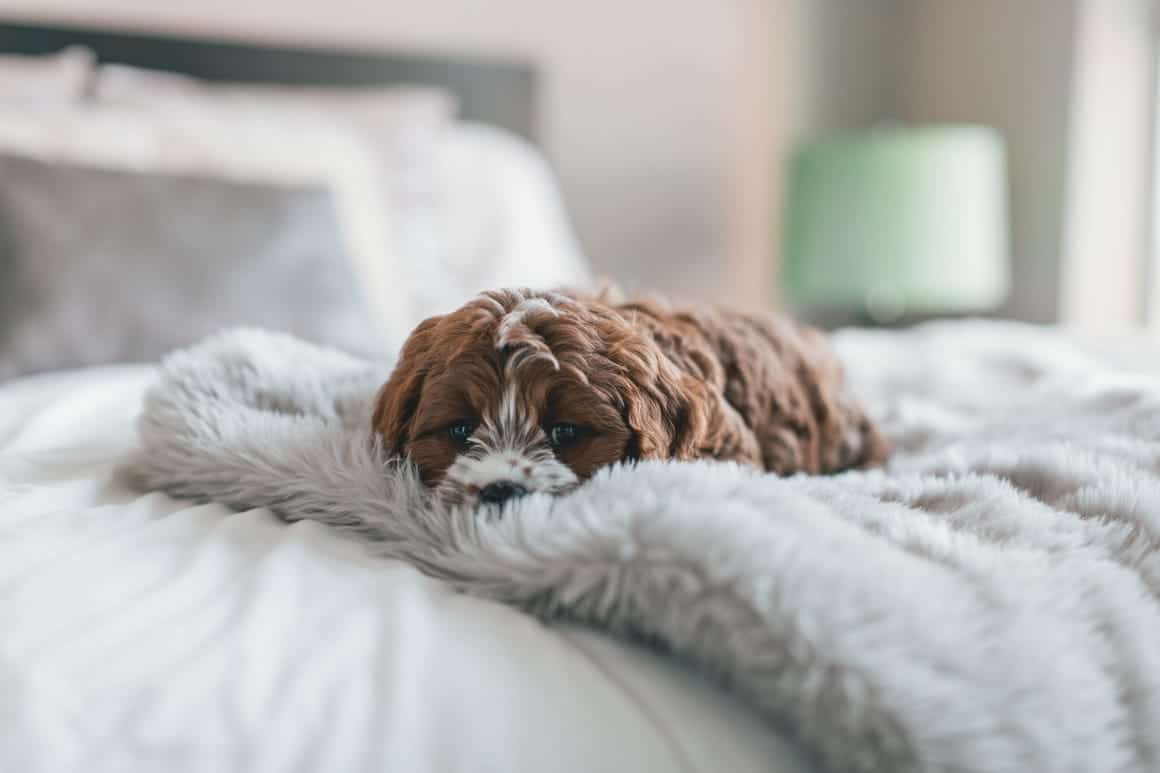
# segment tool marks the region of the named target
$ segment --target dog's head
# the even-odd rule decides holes
[[[498,503],[529,492],[564,493],[592,475],[598,468],[623,460],[692,457],[706,421],[704,386],[680,372],[652,341],[612,307],[595,298],[580,299],[559,293],[506,290],[485,293],[455,312],[423,321],[406,342],[396,369],[377,397],[373,425],[389,452],[408,457],[417,467],[424,482],[449,504]]]

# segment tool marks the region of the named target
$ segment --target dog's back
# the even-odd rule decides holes
[[[720,428],[702,450],[704,456],[750,462],[782,475],[797,472],[826,473],[881,464],[887,456],[887,445],[879,430],[849,391],[841,368],[824,333],[782,315],[745,313],[707,306],[672,308],[660,301],[638,300],[611,304],[652,336],[662,350],[681,369],[699,379],[720,396]]]

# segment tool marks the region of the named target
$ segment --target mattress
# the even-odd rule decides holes
[[[456,594],[405,565],[367,557],[360,546],[310,522],[286,525],[262,509],[236,513],[214,503],[198,505],[130,490],[112,474],[116,461],[135,447],[134,422],[153,369],[125,366],[48,375],[0,385],[0,727],[0,771],[507,771],[808,771],[791,744],[735,699],[673,660],[595,632],[563,625],[547,627],[512,609]]]

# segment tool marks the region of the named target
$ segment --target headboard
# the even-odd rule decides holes
[[[461,118],[502,126],[535,141],[536,73],[527,63],[376,51],[370,49],[326,48],[250,43],[173,35],[102,30],[89,28],[0,22],[0,53],[31,54],[51,53],[73,44],[92,49],[99,61],[182,73],[207,80],[345,87],[401,84],[419,84],[443,87],[458,96]]]

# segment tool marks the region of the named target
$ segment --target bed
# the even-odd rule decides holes
[[[536,771],[803,770],[797,752],[740,701],[691,669],[616,638],[576,625],[547,625],[500,604],[464,597],[402,563],[374,561],[348,540],[317,524],[286,525],[267,510],[199,504],[128,488],[113,474],[118,461],[139,448],[135,424],[161,352],[236,322],[285,329],[387,361],[410,325],[479,286],[585,282],[587,269],[545,159],[535,145],[536,71],[526,63],[466,60],[372,51],[326,50],[21,23],[0,25],[0,100],[6,86],[26,109],[0,114],[0,174],[9,181],[0,203],[11,246],[43,243],[35,207],[46,201],[77,215],[79,236],[55,234],[42,253],[0,258],[0,316],[7,316],[0,368],[0,746],[0,770]],[[253,88],[351,90],[394,88],[418,99],[419,121],[391,159],[389,228],[374,248],[354,249],[345,266],[322,262],[312,275],[304,261],[342,241],[316,205],[323,171],[295,166],[259,193],[234,183],[269,182],[267,167],[287,155],[260,146],[273,136],[262,126],[230,124],[231,142],[253,140],[239,153],[210,143],[221,115],[188,103],[187,82],[157,72]],[[322,244],[294,254],[306,286],[283,284],[277,292],[322,304],[318,323],[278,316],[278,308],[230,307],[228,287],[181,268],[214,260],[214,250],[235,256],[215,268],[254,290],[269,282],[234,270],[240,255],[277,252],[255,229],[231,224],[232,243],[206,229],[243,206],[267,228],[289,214],[316,225],[296,238]],[[138,100],[142,76],[151,100],[172,87],[175,98],[143,127],[132,104],[102,111],[45,102],[59,89],[70,100]],[[174,235],[122,238],[142,220],[174,221],[176,209],[213,249],[196,250]],[[348,268],[378,328],[316,299],[351,293],[325,277]],[[176,282],[217,296],[211,310],[167,291]],[[33,89],[4,78],[4,63],[37,63],[20,72],[40,79]],[[56,278],[74,272],[84,278],[66,293]],[[147,309],[136,321],[113,312],[128,306]],[[113,202],[101,211],[77,203],[105,197]],[[41,308],[73,311],[26,320]],[[338,174],[340,193],[358,188]],[[41,306],[22,306],[40,292]],[[161,251],[174,260],[158,268]]]
[[[406,471],[387,477],[362,428],[334,408],[358,385],[353,406],[364,410],[408,325],[481,284],[516,275],[549,285],[589,279],[529,120],[484,114],[475,123],[448,119],[449,65],[409,71],[403,110],[395,93],[309,93],[367,122],[366,103],[387,99],[390,155],[372,155],[301,108],[295,61],[346,55],[56,29],[0,26],[0,88],[27,107],[0,116],[1,315],[43,316],[20,337],[0,319],[0,770],[813,771],[1151,771],[1160,759],[1160,603],[1160,385],[1150,340],[1090,341],[1064,330],[994,321],[941,322],[906,331],[840,331],[834,341],[848,374],[896,449],[886,469],[824,478],[768,476],[728,465],[661,463],[609,470],[564,498],[527,497],[493,521],[411,509]],[[230,72],[199,70],[183,57],[184,76],[282,82],[274,91],[155,77],[169,49],[220,53]],[[137,67],[94,84],[117,109],[30,106],[61,85],[92,97],[88,68],[100,61]],[[314,143],[307,159],[256,118],[272,101]],[[395,83],[397,59],[360,52],[360,84]],[[44,63],[18,62],[16,84],[4,78],[4,52],[43,53],[73,42],[82,46]],[[500,78],[526,106],[534,78],[519,65]],[[41,215],[44,200],[68,204],[83,229]],[[65,285],[34,269],[75,254]],[[141,82],[167,106],[140,119]],[[226,330],[241,322],[289,331]],[[213,141],[225,121],[229,143]]]
[[[99,770],[532,771],[800,770],[792,750],[743,705],[693,673],[642,649],[579,627],[546,627],[509,607],[457,595],[402,563],[382,564],[320,525],[281,523],[268,511],[235,512],[222,505],[193,506],[167,496],[128,491],[113,480],[113,463],[136,446],[135,418],[154,373],[150,367],[119,367],[45,376],[0,387],[0,567],[0,718],[0,769],[27,771]]]
[[[319,447],[310,408],[275,397],[297,377],[313,383],[337,362],[333,351],[249,330],[200,344],[162,366],[122,366],[27,377],[0,386],[0,662],[0,763],[13,770],[685,770],[1146,771],[1154,768],[1159,635],[1160,387],[1148,341],[1094,344],[1057,331],[1007,323],[929,325],[909,332],[842,331],[836,344],[853,381],[883,422],[896,451],[886,472],[779,479],[712,465],[678,464],[615,470],[556,502],[534,497],[498,522],[435,523],[433,552],[413,552],[412,511],[380,514],[357,505],[359,482],[343,479],[328,492],[308,485],[333,454],[342,469],[357,469],[366,434],[356,427]],[[218,367],[228,378],[263,379],[280,407],[274,415],[237,403],[250,429],[229,433],[195,403],[228,397],[229,384],[206,377]],[[372,488],[383,483],[382,467],[362,464]],[[226,478],[214,444],[220,452],[245,474]],[[179,423],[167,432],[142,431],[159,420]],[[146,471],[151,480],[124,476],[125,467]],[[349,385],[344,363],[333,384]],[[240,479],[267,495],[238,490]],[[183,418],[173,406],[195,401]]]

